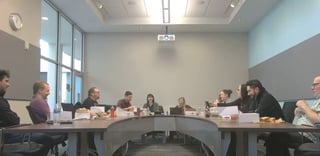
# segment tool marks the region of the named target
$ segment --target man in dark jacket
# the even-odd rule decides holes
[[[10,76],[9,71],[0,69],[0,127],[6,127],[10,126],[19,125],[20,123],[20,119],[18,115],[14,112],[12,111],[8,102],[4,97],[5,94],[7,89],[10,85],[9,82],[9,78]],[[51,137],[45,134],[41,133],[33,133],[31,138],[31,141],[37,142],[38,143],[44,145],[40,151],[39,155],[46,155],[49,150],[52,146],[52,144],[51,144],[53,141]],[[19,133],[9,133],[4,135],[4,143],[15,143],[23,141],[24,135],[25,134]]]
[[[90,110],[91,107],[97,105],[98,103],[97,101],[100,97],[100,91],[97,87],[93,87],[89,89],[88,92],[88,97],[83,101],[83,105],[81,106],[85,107],[85,108]]]
[[[266,116],[269,117],[275,117],[276,119],[281,118],[283,118],[283,115],[281,107],[278,102],[271,94],[267,92],[265,88],[264,88],[259,80],[251,80],[246,83],[247,87],[247,91],[249,96],[253,99],[253,102],[249,108],[250,112],[254,112],[259,114],[261,118],[262,117]]]
[[[247,87],[247,90],[248,94],[253,100],[254,101],[249,108],[249,111],[252,112],[258,113],[261,117],[267,116],[268,117],[274,117],[277,119],[282,118],[283,120],[283,115],[282,110],[277,100],[269,93],[268,93],[259,80],[251,80],[246,83]],[[289,137],[287,133],[277,132],[273,132],[272,134],[271,132],[266,142],[266,156],[290,156],[288,149],[288,145],[287,141]]]
[[[0,127],[6,127],[16,125],[20,123],[20,119],[16,113],[12,111],[8,102],[4,97],[5,93],[6,93],[6,89],[10,86],[9,82],[9,78],[10,76],[8,71],[0,69]]]

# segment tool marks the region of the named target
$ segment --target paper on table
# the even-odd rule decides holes
[[[236,106],[229,106],[225,107],[211,107],[210,109],[210,113],[214,115],[224,116],[228,115],[239,114],[238,107]]]
[[[90,111],[93,112],[97,113],[104,112],[105,112],[105,107],[103,106],[92,106],[91,108],[90,106]]]

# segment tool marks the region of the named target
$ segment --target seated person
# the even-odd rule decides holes
[[[219,107],[220,105],[221,107],[228,106],[238,106],[238,108],[241,112],[245,113],[248,112],[249,107],[252,102],[252,100],[248,95],[247,88],[246,84],[243,84],[239,85],[239,86],[237,90],[237,94],[239,98],[231,102],[225,103],[216,103],[217,105],[214,104],[214,105]]]
[[[320,121],[320,75],[319,75],[314,78],[313,83],[311,87],[312,91],[317,99],[310,107],[305,100],[301,100],[297,101],[296,105],[297,107],[295,110],[295,117],[293,123],[293,124],[298,125],[305,125],[314,126],[314,124]],[[290,137],[290,142],[292,143],[293,142],[298,145],[304,143],[312,142],[317,143],[315,142],[320,142],[319,135],[319,133],[306,132],[301,134],[304,136],[302,138],[300,133],[289,133]]]
[[[85,107],[85,108],[90,110],[91,106],[94,106],[98,104],[97,100],[100,98],[100,91],[97,87],[93,87],[89,89],[88,92],[88,97],[83,101],[82,106]]]
[[[47,97],[50,93],[49,83],[42,81],[36,81],[33,86],[33,94],[34,94],[30,102],[30,106],[32,110],[33,116],[34,114],[35,119],[34,123],[42,123],[46,122],[48,114],[49,116],[50,114],[50,110],[49,106],[47,102]]]
[[[273,95],[270,94],[263,86],[259,80],[250,80],[246,83],[248,95],[252,98],[252,103],[249,108],[248,112],[253,112],[257,113],[262,117],[273,117],[277,119],[282,118],[283,118],[283,115],[282,110],[280,105]],[[287,142],[288,138],[288,134],[285,132],[271,132],[268,137],[265,144],[266,146],[266,156],[289,156],[288,146]]]
[[[179,113],[182,112],[184,116],[184,112],[187,111],[193,111],[197,110],[191,107],[191,106],[186,104],[186,101],[184,97],[179,97],[178,100],[178,105],[174,108],[176,109],[180,109]],[[176,136],[178,137],[180,133],[179,133],[176,131],[170,131],[169,138],[169,139],[173,139],[175,135]],[[172,112],[169,113],[172,114]]]
[[[100,90],[96,87],[91,87],[88,91],[88,97],[83,101],[82,106],[80,102],[75,105],[75,111],[80,108],[85,108],[89,110],[91,109],[92,106],[96,106],[98,103],[98,101],[97,101],[100,97]],[[94,133],[89,132],[88,135],[88,145],[91,150],[96,150],[95,144],[94,141]],[[92,112],[90,111],[90,117],[93,117],[97,115],[95,112]]]
[[[18,125],[20,124],[20,119],[18,115],[14,112],[11,109],[9,103],[4,97],[5,94],[7,89],[10,85],[9,82],[9,78],[10,76],[9,71],[4,70],[0,69],[0,127],[6,127]],[[53,141],[51,137],[45,134],[41,133],[33,133],[30,139],[30,140],[43,145],[42,149],[45,154],[48,153],[49,149],[53,146]],[[13,133],[11,134],[5,134],[4,137],[4,143],[18,143],[22,141],[24,137],[24,134],[20,133]]]
[[[128,91],[126,91],[124,95],[124,98],[119,100],[117,104],[117,107],[122,109],[126,111],[132,111],[134,110],[134,106],[131,104],[132,96],[132,92]]]
[[[195,109],[188,105],[187,105],[184,97],[179,97],[178,100],[178,106],[177,104],[176,108],[182,109],[182,112],[187,111],[195,111]]]
[[[147,97],[147,104],[146,102],[143,106],[143,108],[147,108],[150,112],[154,112],[154,113],[158,112],[163,113],[161,109],[161,106],[156,102],[155,101],[153,94],[148,94]]]
[[[224,89],[222,90],[221,90],[219,94],[218,99],[217,99],[213,101],[212,102],[210,105],[211,107],[215,107],[219,105],[218,104],[222,103],[226,103],[230,102],[230,97],[232,93],[232,90],[228,89]]]

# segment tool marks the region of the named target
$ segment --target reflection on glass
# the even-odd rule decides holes
[[[82,46],[83,48],[82,44],[83,40],[82,34],[78,29],[74,29],[74,60],[73,58],[74,63],[73,66],[74,64],[74,69],[78,71],[82,71]]]
[[[81,93],[82,87],[82,77],[78,75],[76,75],[75,78],[75,93],[74,100],[75,104],[77,102],[81,102],[82,97]]]
[[[71,90],[72,92],[71,85],[71,70],[66,68],[62,68],[61,81],[61,102],[64,103],[71,103]]]
[[[50,94],[47,98],[48,103],[51,110],[52,110],[56,102],[56,85],[57,83],[56,78],[57,68],[56,64],[46,61],[48,60],[41,59],[40,62],[40,80],[48,82],[50,87]]]
[[[57,42],[58,22],[58,13],[50,6],[46,3],[47,2],[42,1],[41,15],[42,16],[41,21],[41,38],[40,42],[41,52],[41,56],[52,59],[52,60],[57,61]]]
[[[67,66],[70,67],[71,67],[71,63],[72,59],[71,60],[72,52],[72,26],[65,18],[61,16],[61,32],[60,30],[61,38],[60,47],[62,54],[62,64]]]

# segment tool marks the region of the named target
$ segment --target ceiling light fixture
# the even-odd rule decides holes
[[[162,9],[163,19],[163,23],[170,23],[170,0],[162,0]]]
[[[105,7],[104,7],[103,3],[99,0],[91,0],[92,8],[93,6],[96,10],[97,15],[101,18],[102,21],[106,21],[107,17],[107,13],[108,14]]]
[[[178,21],[181,20],[181,17],[185,16],[187,5],[188,0],[144,0],[147,14],[154,23],[160,23],[164,24],[180,22]]]
[[[234,8],[236,6],[232,3],[231,2],[230,7]]]
[[[48,17],[42,16],[44,17],[41,17],[42,20],[48,20]]]
[[[168,31],[168,26],[166,26],[165,29],[166,29],[165,34],[158,34],[158,41],[164,41],[162,42],[171,41],[175,41],[175,35],[173,34],[169,34]]]

